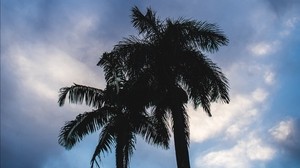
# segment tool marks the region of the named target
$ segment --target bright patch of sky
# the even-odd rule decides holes
[[[14,0],[1,0],[1,7],[1,167],[12,168],[50,168],[66,167],[75,168],[88,167],[91,155],[97,142],[98,134],[93,134],[69,152],[57,144],[58,133],[65,121],[72,120],[79,113],[90,110],[88,107],[77,105],[66,105],[62,108],[58,107],[57,101],[59,88],[77,83],[102,88],[106,85],[102,71],[96,64],[101,54],[106,51],[110,51],[116,43],[131,34],[137,34],[130,23],[130,9],[135,4],[143,11],[150,5],[162,19],[169,17],[173,18],[182,17],[191,18],[218,24],[228,37],[230,41],[229,45],[221,48],[219,52],[209,55],[223,70],[230,82],[230,104],[213,103],[212,108],[213,117],[209,118],[201,108],[195,110],[189,104],[187,108],[190,119],[191,138],[190,151],[192,167],[198,168],[207,167],[220,167],[231,168],[238,167],[253,168],[260,167],[273,168],[288,167],[295,168],[300,166],[300,110],[299,106],[300,94],[300,59],[299,55],[300,51],[300,0],[264,0],[242,1],[237,0],[221,1],[216,0],[206,1],[165,1],[161,2],[132,0],[128,1],[67,0],[63,1],[55,0],[24,1]],[[150,146],[138,139],[137,149],[131,161],[131,167],[176,167],[174,148],[165,150]],[[105,156],[103,167],[111,167],[115,166],[114,153]]]

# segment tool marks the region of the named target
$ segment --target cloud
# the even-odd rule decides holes
[[[259,109],[259,108],[266,100],[267,96],[267,92],[261,89],[256,89],[249,95],[240,95],[242,94],[233,95],[231,101],[229,105],[223,104],[214,104],[212,107],[213,117],[208,117],[202,110],[194,111],[190,106],[189,111],[190,118],[191,140],[193,142],[202,142],[209,139],[222,135],[225,130],[226,135],[225,137],[230,139],[239,136],[244,132],[248,130],[247,129],[252,122],[255,121],[255,118],[259,117],[258,112],[261,112],[263,108]]]
[[[35,168],[41,167],[48,158],[57,154],[59,157],[64,148],[58,146],[57,138],[60,128],[65,121],[73,119],[79,112],[85,112],[88,108],[79,106],[67,106],[63,108],[59,108],[57,102],[59,87],[69,86],[74,82],[100,87],[102,82],[99,82],[99,76],[92,70],[86,67],[86,65],[76,60],[76,58],[70,56],[66,53],[57,49],[40,45],[31,47],[12,45],[11,51],[7,51],[5,57],[5,62],[10,64],[5,66],[4,75],[1,71],[1,152],[5,153],[1,159],[2,160],[1,167],[14,167],[18,168],[23,166]],[[18,161],[13,161],[18,157]]]
[[[224,150],[210,152],[206,154],[202,157],[200,157],[196,160],[196,164],[197,168],[205,167],[218,168],[237,168],[244,167],[242,168],[256,167],[255,164],[261,164],[260,162],[268,161],[268,160],[272,159],[275,154],[275,150],[264,143],[261,139],[251,133],[247,138],[239,141],[232,147],[228,149],[222,149]]]
[[[191,141],[199,143],[215,137],[222,136],[228,139],[236,138],[247,132],[253,122],[259,118],[266,108],[271,90],[268,86],[270,82],[275,82],[272,78],[273,73],[269,70],[270,68],[262,63],[260,64],[252,65],[241,63],[235,63],[226,73],[229,77],[231,88],[230,94],[231,100],[229,104],[213,104],[211,108],[213,117],[208,117],[204,111],[200,108],[196,110],[189,106],[188,109],[190,117]],[[268,76],[262,74],[267,74]]]
[[[256,90],[252,92],[252,96],[254,100],[254,101],[261,102],[265,101],[268,95],[268,93],[264,90],[260,88],[257,88]]]
[[[270,7],[276,14],[281,15],[286,14],[284,13],[288,12],[295,10],[298,10],[300,6],[300,2],[297,0],[266,0],[266,1],[270,6]]]
[[[235,95],[232,99],[230,105],[214,104],[212,107],[213,117],[208,117],[205,112],[201,110],[195,111],[190,110],[189,114],[190,116],[191,142],[202,142],[220,135],[223,131],[227,132],[229,136],[234,136],[233,133],[239,133],[239,130],[245,128],[245,126],[250,124],[251,119],[258,113],[254,106],[254,100],[250,97],[243,95]]]
[[[236,138],[248,132],[251,126],[255,120],[259,119],[266,108],[269,100],[268,99],[273,90],[270,86],[275,84],[275,79],[276,71],[274,71],[273,65],[265,62],[261,57],[251,57],[256,52],[262,54],[269,54],[277,52],[276,48],[280,43],[275,40],[273,42],[263,43],[253,43],[250,41],[262,41],[253,35],[251,40],[246,42],[246,44],[238,51],[250,49],[246,46],[253,46],[252,51],[244,54],[229,65],[225,67],[224,71],[230,82],[230,92],[231,102],[227,105],[213,104],[212,109],[213,118],[208,118],[202,110],[196,111],[190,110],[191,140],[195,142],[203,142],[214,137],[221,137],[229,139]],[[263,52],[257,50],[265,50]],[[252,33],[258,33],[257,31]],[[268,60],[268,57],[264,58]]]
[[[266,84],[270,85],[274,84],[275,80],[275,73],[269,70],[267,70],[264,74],[264,80]]]
[[[291,136],[291,134],[293,131],[293,121],[291,120],[285,120],[287,121],[282,121],[280,122],[275,126],[269,130],[269,131],[274,138],[276,140],[280,141],[284,141]]]
[[[291,17],[284,21],[283,24],[283,28],[280,32],[279,34],[283,37],[285,37],[289,36],[292,31],[295,30],[296,25],[299,23],[300,19],[300,17],[298,16],[293,16],[295,17]]]
[[[40,8],[36,8],[39,3],[28,5],[29,3],[20,9],[16,6],[4,8],[4,25],[1,29],[1,39],[5,42],[1,46],[1,80],[1,167],[10,167],[19,168],[24,167],[41,168],[50,158],[59,157],[63,157],[62,153],[65,150],[57,144],[57,138],[60,128],[65,121],[73,119],[78,113],[88,110],[88,108],[79,106],[67,106],[63,108],[59,108],[57,102],[59,88],[72,85],[73,82],[94,86],[100,88],[104,86],[104,81],[101,77],[102,73],[99,68],[95,65],[98,58],[96,48],[101,48],[98,42],[88,34],[94,28],[91,22],[95,23],[83,14],[81,19],[85,20],[84,24],[75,20],[71,21],[58,11],[50,11],[47,21],[53,23],[46,26],[37,17],[41,15],[45,16],[45,11],[39,11]],[[61,15],[56,20],[54,15]],[[63,165],[64,161],[60,160],[60,165]],[[74,163],[65,167],[73,167]],[[15,3],[13,0],[8,3]],[[42,25],[48,28],[39,27]],[[92,64],[94,68],[89,68]],[[7,5],[8,1],[3,4]],[[95,60],[91,59],[92,55]],[[59,4],[51,4],[55,6]]]
[[[256,56],[260,57],[269,55],[273,53],[275,53],[278,48],[280,43],[278,42],[280,41],[275,41],[271,42],[260,42],[252,44],[249,48],[252,54],[254,54],[254,56]]]
[[[287,119],[279,122],[269,130],[269,132],[274,139],[277,145],[278,145],[285,151],[286,151],[294,157],[299,157],[300,153],[300,140],[299,142],[300,136],[300,130],[299,132],[300,124],[300,119]]]

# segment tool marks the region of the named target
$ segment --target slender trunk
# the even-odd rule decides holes
[[[188,129],[186,125],[187,122],[185,117],[184,114],[185,110],[184,107],[180,106],[178,106],[173,108],[172,108],[173,128],[174,136],[175,150],[176,154],[177,168],[190,168],[189,156],[188,147],[189,141],[188,143],[188,138],[186,134],[186,129]]]
[[[124,168],[123,153],[123,147],[122,142],[118,141],[119,140],[120,140],[120,137],[116,138],[119,139],[117,140],[116,149],[116,168]]]
[[[123,127],[119,129],[118,130],[118,134],[116,138],[116,168],[127,168],[127,165],[125,159],[126,161],[126,152],[129,152],[125,150],[126,147],[124,146],[128,145],[126,143],[126,138],[127,132],[125,128],[127,127]]]

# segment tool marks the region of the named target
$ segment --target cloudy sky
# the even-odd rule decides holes
[[[121,39],[136,32],[130,23],[130,10],[135,4],[143,11],[148,7],[152,7],[162,19],[169,17],[173,18],[184,17],[218,24],[228,37],[230,41],[229,45],[221,48],[218,53],[208,54],[210,58],[220,66],[230,81],[230,104],[213,104],[212,109],[213,118],[209,118],[202,109],[194,110],[188,106],[191,134],[190,156],[192,168],[277,168],[286,167],[293,168],[300,167],[300,103],[300,0],[249,0],[245,1],[235,0],[192,0],[188,1],[178,0],[167,0],[163,2],[156,0],[30,0],[1,0],[1,6],[1,168],[76,168],[89,167],[89,162],[97,141],[97,133],[89,136],[71,150],[67,151],[57,143],[59,131],[64,122],[73,119],[77,114],[91,109],[83,106],[68,104],[59,108],[57,102],[59,88],[77,83],[101,88],[105,86],[102,70],[96,64],[102,52],[109,51]],[[139,140],[130,167],[159,168],[176,167],[174,149],[164,150],[150,146]],[[102,164],[103,167],[115,167],[114,154],[107,154]]]

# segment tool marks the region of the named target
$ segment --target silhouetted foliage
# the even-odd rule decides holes
[[[188,148],[189,142],[189,128],[188,115],[186,111],[186,105],[190,100],[196,109],[199,105],[211,116],[210,106],[212,102],[220,101],[229,104],[228,82],[220,68],[203,53],[212,53],[218,51],[219,47],[228,43],[228,39],[216,25],[189,19],[180,18],[176,20],[168,18],[161,21],[149,7],[144,15],[137,7],[132,7],[132,25],[138,30],[138,36],[129,36],[114,46],[113,50],[102,55],[97,65],[103,67],[107,84],[105,90],[98,89],[75,84],[70,87],[60,89],[59,105],[63,106],[66,98],[72,103],[84,103],[94,108],[93,111],[78,115],[75,120],[67,122],[61,130],[58,142],[69,150],[86,135],[101,129],[98,143],[91,161],[91,167],[95,163],[99,166],[97,159],[101,161],[100,154],[106,152],[110,152],[113,144],[115,148],[117,167],[128,167],[129,159],[133,152],[137,134],[141,135],[149,143],[168,148],[170,136],[168,121],[171,121],[176,153],[177,168],[190,168]]]
[[[188,116],[185,109],[186,105],[190,99],[196,109],[200,105],[211,117],[210,104],[218,100],[227,103],[229,102],[228,87],[228,81],[218,66],[205,56],[204,52],[211,53],[218,51],[219,47],[223,45],[227,45],[228,40],[221,30],[215,24],[211,24],[194,20],[181,18],[174,20],[167,18],[161,21],[149,7],[144,15],[137,7],[132,7],[132,24],[138,30],[139,36],[130,36],[121,41],[108,53],[104,53],[98,64],[104,67],[106,74],[106,78],[113,78],[110,68],[103,64],[103,59],[115,59],[120,61],[126,78],[131,82],[130,98],[140,106],[151,107],[154,109],[152,113],[156,120],[162,122],[166,123],[167,115],[171,119],[173,128],[177,162],[177,166],[181,168],[190,168],[188,152],[189,136]]]
[[[116,62],[106,60],[105,65],[110,67],[110,72],[116,78],[107,78],[107,85],[105,90],[98,89],[86,86],[75,84],[73,86],[60,89],[59,101],[58,102],[60,106],[64,105],[65,99],[68,98],[71,103],[84,103],[94,108],[95,110],[78,115],[74,120],[66,122],[66,124],[61,129],[58,142],[67,149],[70,149],[86,135],[101,129],[99,141],[91,160],[91,168],[95,164],[100,167],[99,161],[101,161],[101,154],[107,152],[111,152],[111,148],[114,147],[116,155],[116,168],[124,168],[128,167],[130,157],[135,149],[136,137],[137,134],[141,135],[148,143],[153,144],[167,148],[169,147],[169,135],[166,127],[160,125],[161,122],[156,122],[155,118],[149,116],[144,107],[136,108],[138,107],[132,109],[133,105],[129,105],[129,103],[125,87],[126,81],[121,77],[123,72],[115,73],[113,69],[119,69],[119,64],[112,66]]]

